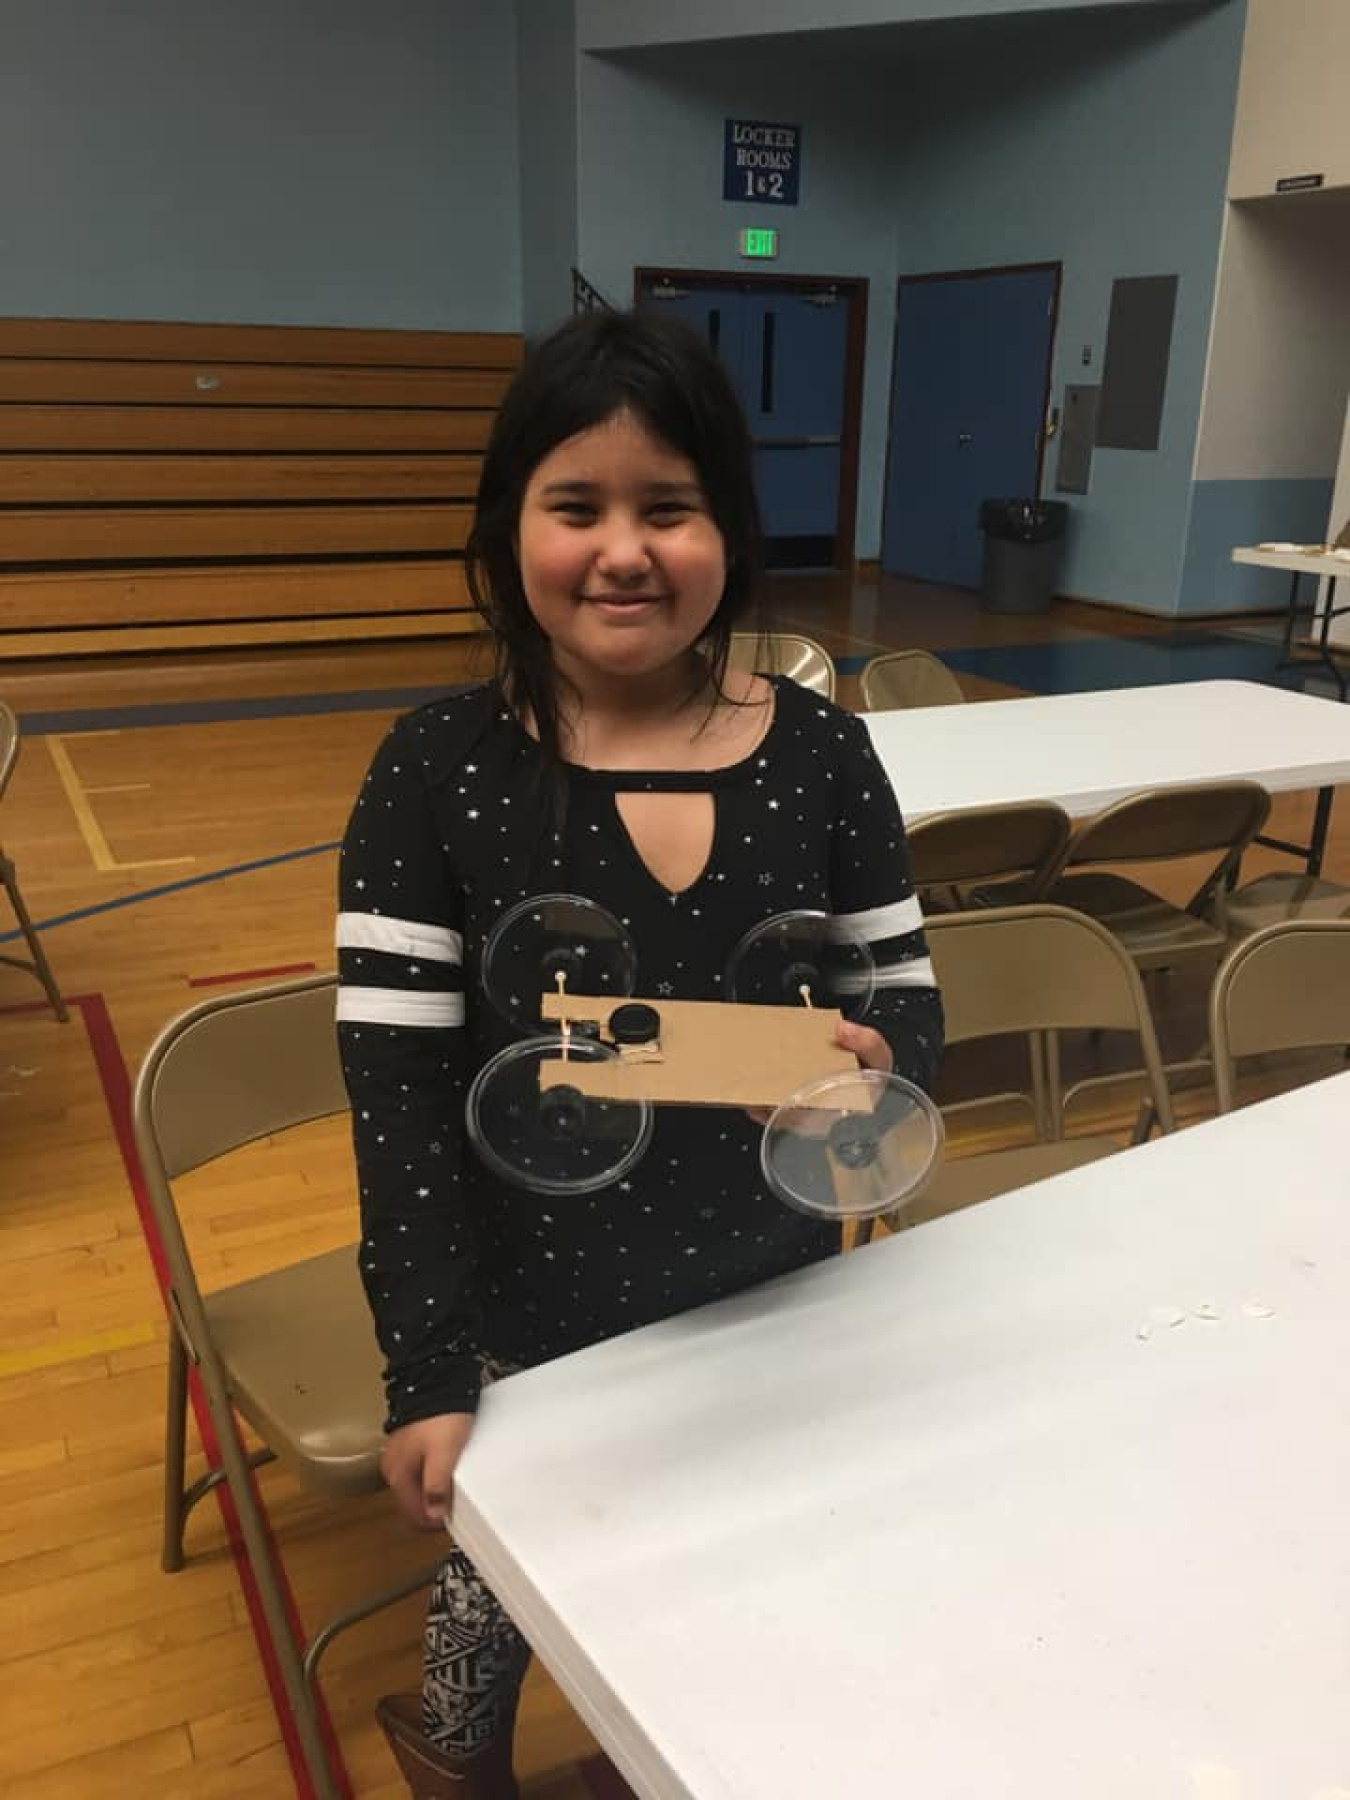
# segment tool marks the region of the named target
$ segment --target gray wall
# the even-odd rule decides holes
[[[514,7],[485,0],[198,0],[0,0],[0,307],[6,314],[518,330],[521,286]]]

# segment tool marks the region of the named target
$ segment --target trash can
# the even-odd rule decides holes
[[[980,506],[979,523],[984,536],[981,602],[987,610],[1009,613],[1039,612],[1048,609],[1052,602],[1069,511],[1066,502],[1018,498],[988,498]]]

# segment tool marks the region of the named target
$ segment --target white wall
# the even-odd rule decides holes
[[[1350,185],[1350,0],[1249,0],[1229,191],[1233,199],[1273,193],[1278,179],[1322,173],[1326,187]]]
[[[1178,611],[1194,613],[1279,610],[1284,605],[1287,579],[1274,573],[1232,565],[1232,548],[1265,540],[1314,541],[1325,535],[1350,372],[1350,186],[1350,146],[1350,0],[1248,0],[1228,184],[1230,196],[1257,196],[1232,203],[1227,210],[1192,487]],[[1320,173],[1328,185],[1309,193],[1274,193],[1277,179]]]
[[[1348,405],[1343,428],[1338,467],[1328,531],[1328,542],[1334,542],[1350,525],[1350,405]],[[1350,623],[1346,623],[1346,635],[1350,635]]]
[[[1334,542],[1340,532],[1350,527],[1350,406],[1348,405],[1343,428],[1332,507],[1326,535],[1328,542]],[[1332,620],[1328,635],[1335,641],[1350,647],[1350,612]],[[1337,604],[1344,605],[1350,602],[1350,570],[1346,577],[1338,581],[1336,591]],[[1327,582],[1320,583],[1319,604],[1325,604]]]
[[[1195,473],[1197,481],[1324,478],[1335,467],[1350,381],[1350,203],[1330,195],[1307,195],[1232,206],[1222,256]]]

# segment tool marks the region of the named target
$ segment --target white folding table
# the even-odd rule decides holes
[[[1318,550],[1292,546],[1279,550],[1255,546],[1234,548],[1230,555],[1233,563],[1288,573],[1290,577],[1283,642],[1283,659],[1289,666],[1299,666],[1303,659],[1293,657],[1293,644],[1298,621],[1304,610],[1299,604],[1301,578],[1306,575],[1328,584],[1321,604],[1316,598],[1308,611],[1310,624],[1320,619],[1319,631],[1309,640],[1317,658],[1314,666],[1321,666],[1337,683],[1341,702],[1347,699],[1347,678],[1332,654],[1331,625],[1336,618],[1350,611],[1350,607],[1336,604],[1336,581],[1350,575],[1350,549]]]
[[[1342,1075],[921,1227],[728,1301],[603,1344],[493,1386],[457,1479],[456,1533],[642,1800],[1347,1800],[1350,1787],[1350,1189],[1344,1153],[1350,1075]]]
[[[967,807],[1030,799],[1055,799],[1074,816],[1085,816],[1132,793],[1165,785],[1247,778],[1274,791],[1321,789],[1310,846],[1278,845],[1307,857],[1311,874],[1320,872],[1333,785],[1350,779],[1350,705],[1254,682],[1219,680],[1013,699],[950,707],[884,711],[863,715],[907,819]]]

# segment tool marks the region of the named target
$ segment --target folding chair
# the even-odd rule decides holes
[[[1271,798],[1257,782],[1236,781],[1162,788],[1130,796],[1081,824],[1070,839],[1060,872],[1043,895],[1049,902],[1084,911],[1108,927],[1123,943],[1142,972],[1170,968],[1199,959],[1217,963],[1227,948],[1227,935],[1206,916],[1216,895],[1267,818]],[[1102,865],[1174,860],[1202,855],[1214,857],[1213,863],[1184,907],[1176,906],[1149,887]]]
[[[0,953],[0,962],[35,975],[42,986],[58,1020],[68,1022],[68,1012],[19,888],[14,860],[0,847],[0,885],[4,888],[30,952],[31,960]],[[0,800],[2,800],[18,756],[19,746],[19,728],[16,716],[8,705],[0,700]]]
[[[964,703],[965,696],[955,676],[939,658],[922,649],[908,649],[872,657],[860,674],[860,687],[865,710],[876,710],[930,707]]]
[[[1027,801],[957,810],[928,816],[911,825],[907,833],[913,879],[926,912],[960,910],[967,905],[1006,905],[1037,901],[1060,866],[1073,827],[1064,809],[1053,801]]]
[[[325,975],[209,1000],[171,1021],[148,1052],[135,1084],[135,1139],[168,1269],[169,1347],[162,1566],[169,1573],[183,1568],[186,1515],[202,1496],[224,1481],[233,1500],[309,1773],[323,1800],[337,1800],[338,1790],[324,1747],[314,1683],[320,1656],[339,1632],[431,1582],[431,1568],[367,1596],[337,1615],[306,1643],[298,1642],[289,1622],[281,1564],[256,1493],[252,1470],[278,1458],[315,1492],[334,1501],[378,1491],[383,1416],[382,1361],[358,1274],[355,1244],[210,1293],[201,1291],[172,1189],[176,1178],[252,1141],[347,1109],[334,1027],[335,978]],[[184,1486],[189,1364],[195,1368],[220,1448],[220,1465]],[[245,1419],[264,1447],[245,1453],[234,1414]]]
[[[1244,937],[1271,925],[1287,921],[1350,918],[1350,888],[1297,870],[1281,870],[1265,873],[1231,892],[1220,891],[1214,898],[1213,917],[1231,939]]]
[[[1217,1106],[1221,1114],[1236,1106],[1236,1062],[1241,1057],[1307,1049],[1333,1048],[1344,1053],[1350,1044],[1350,919],[1311,919],[1280,922],[1243,939],[1225,960],[1214,983],[1210,1000],[1210,1032]]]
[[[1222,893],[1269,814],[1271,796],[1255,781],[1230,781],[1156,789],[1129,796],[1079,825],[1067,846],[1062,872],[1045,888],[1045,900],[1086,912],[1113,931],[1147,979],[1198,968],[1207,983],[1229,946],[1228,933],[1215,919]],[[1213,859],[1190,898],[1180,907],[1146,885],[1104,864],[1156,863],[1203,856]],[[1209,1081],[1209,1051],[1205,1046],[1167,1064],[1169,1076],[1198,1075]],[[1088,1076],[1063,1092],[1064,1101],[1119,1076]],[[1049,1089],[1060,1092],[1057,1041],[1048,1044]],[[1160,1007],[1165,990],[1152,986],[1153,1004]]]
[[[813,691],[833,700],[835,694],[836,674],[833,660],[825,648],[813,639],[800,634],[772,632],[761,633],[746,632],[732,634],[729,662],[731,666],[751,670],[758,669],[767,662],[767,672],[784,675]]]
[[[948,1044],[1015,1034],[1028,1037],[1070,1029],[1118,1029],[1133,1032],[1139,1040],[1150,1098],[1163,1131],[1174,1129],[1171,1101],[1153,1022],[1138,970],[1114,935],[1086,915],[1048,904],[943,914],[928,922],[928,942],[943,1000]],[[1041,1142],[948,1160],[926,1192],[887,1221],[894,1228],[909,1227],[1121,1150],[1114,1137],[1098,1135],[1062,1140],[1057,1115],[1040,1120]],[[950,1116],[1004,1096],[993,1095],[948,1110]]]

